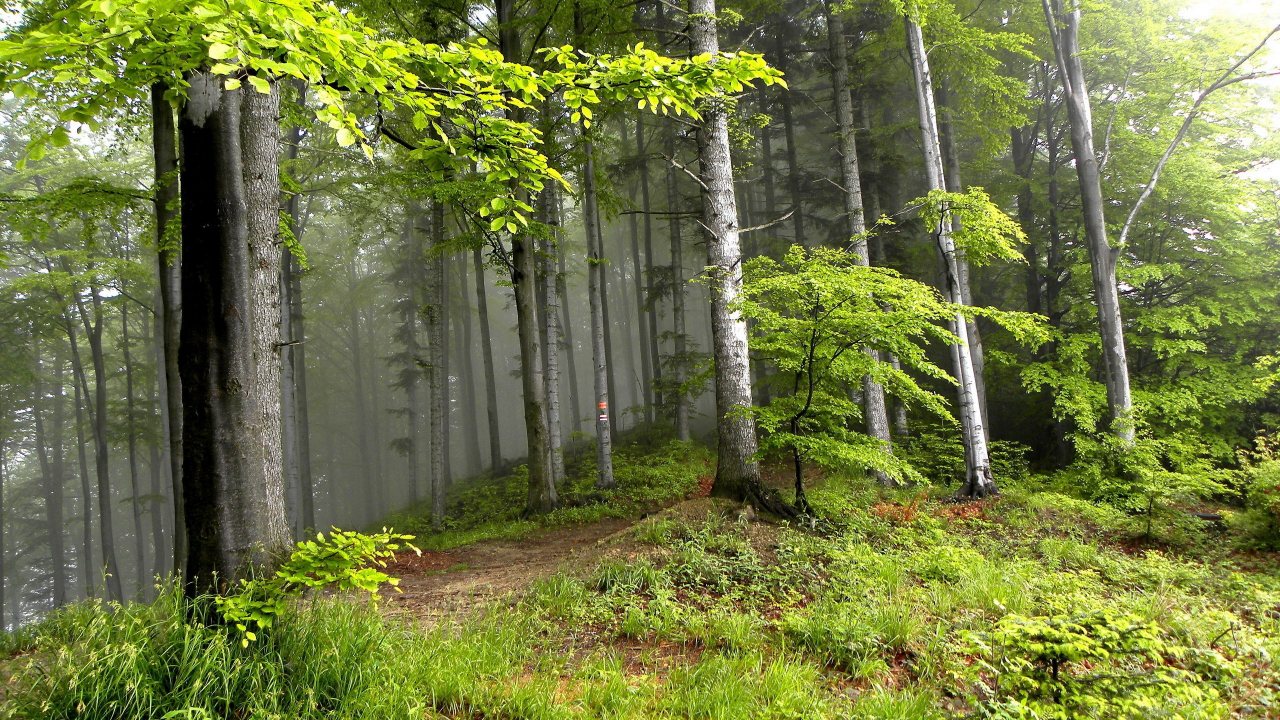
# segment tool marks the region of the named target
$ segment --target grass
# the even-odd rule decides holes
[[[458,622],[426,631],[386,617],[367,605],[327,596],[297,602],[272,632],[246,650],[222,629],[191,626],[173,592],[146,606],[75,605],[20,634],[0,639],[16,677],[0,718],[502,718],[512,720],[612,718],[864,718],[1029,717],[1027,707],[1044,717],[1274,717],[1280,703],[1280,579],[1276,555],[1231,552],[1231,538],[1204,534],[1168,547],[1134,546],[1136,519],[1061,495],[1011,490],[992,502],[952,506],[915,491],[895,493],[845,478],[831,478],[809,496],[831,524],[830,531],[814,533],[720,516],[659,515],[634,526],[623,554],[578,572],[551,576]],[[1002,618],[1058,617],[1096,611],[1124,615],[1151,626],[1164,653],[1066,664],[1064,687],[1097,694],[1130,678],[1161,677],[1159,708],[1103,696],[1092,706],[1056,700],[1026,644],[992,632]],[[710,456],[690,446],[664,446],[647,459],[635,450],[624,465],[634,474],[602,503],[579,506],[579,513],[530,521],[519,532],[629,512],[689,492]],[[453,544],[468,536],[505,536],[501,519],[482,520],[486,502],[458,497],[473,509],[439,541]]]
[[[477,478],[449,495],[444,531],[435,533],[429,524],[429,507],[419,506],[391,516],[382,524],[419,536],[423,550],[444,550],[488,540],[519,540],[546,529],[595,522],[607,519],[633,517],[686,497],[699,488],[699,480],[714,472],[714,456],[705,446],[678,442],[654,443],[642,441],[618,444],[614,450],[615,488],[603,490],[593,487],[596,475],[594,458],[589,452],[569,459],[567,470],[568,477],[558,490],[563,507],[550,513],[530,518],[522,515],[527,492],[527,467],[519,466],[512,474],[498,478]]]

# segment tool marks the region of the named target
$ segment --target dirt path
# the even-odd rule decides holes
[[[487,541],[446,551],[425,552],[419,557],[411,554],[401,555],[397,562],[388,566],[387,572],[401,578],[401,593],[384,592],[385,610],[392,615],[410,617],[431,626],[448,617],[460,617],[491,600],[528,587],[537,580],[565,569],[576,569],[591,565],[615,545],[609,541],[636,523],[638,519],[614,520],[556,529],[534,537],[511,541]]]

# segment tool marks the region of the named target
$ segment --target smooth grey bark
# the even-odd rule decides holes
[[[1014,172],[1020,181],[1016,197],[1018,223],[1028,239],[1023,251],[1027,266],[1025,273],[1025,302],[1027,312],[1038,314],[1042,312],[1041,285],[1034,207],[1034,191],[1032,185],[1035,151],[1038,142],[1039,122],[1032,125],[1011,128],[1011,160]]]
[[[615,483],[612,460],[612,437],[610,403],[613,396],[610,382],[605,295],[605,261],[602,255],[602,241],[598,205],[594,161],[594,146],[590,139],[584,136],[582,146],[584,155],[583,182],[583,213],[587,244],[588,288],[593,368],[593,385],[595,400],[595,416],[597,473],[596,486],[602,488],[613,487]]]
[[[848,54],[845,42],[843,20],[838,12],[833,12],[830,0],[826,4],[836,113],[838,149],[840,160],[846,230],[852,241],[852,249],[858,265],[870,267],[870,254],[865,236],[866,226],[856,140],[857,131],[849,85]],[[883,387],[868,375],[863,378],[862,399],[866,431],[869,436],[880,441],[889,452],[893,451],[888,414]],[[883,472],[875,471],[876,478],[882,484],[891,484],[892,480]],[[862,351],[874,360],[879,361],[879,353],[869,348]]]
[[[151,87],[152,135],[154,178],[154,206],[157,245],[160,342],[162,350],[163,436],[166,443],[173,514],[171,572],[181,577],[187,553],[187,536],[182,490],[182,422],[183,418],[181,380],[178,361],[182,314],[181,295],[181,241],[178,222],[179,196],[177,129],[173,105],[163,97],[168,87],[159,83]]]
[[[476,283],[477,320],[481,343],[481,353],[483,369],[491,472],[497,473],[503,464],[496,386],[492,340],[488,309],[487,295],[485,287],[484,262],[481,249],[478,247],[472,250],[472,260]]]
[[[666,135],[666,151],[668,158],[666,181],[671,263],[673,339],[673,354],[671,362],[672,381],[671,386],[674,394],[675,428],[677,438],[682,441],[690,440],[690,397],[684,386],[687,381],[687,350],[685,300],[685,284],[683,276],[683,242],[681,218],[682,206],[678,175],[674,164],[676,155],[675,138],[675,125],[671,124]]]
[[[120,305],[121,317],[121,346],[123,363],[125,374],[125,410],[126,442],[130,475],[131,498],[130,502],[134,531],[135,597],[145,597],[149,588],[147,565],[145,561],[146,554],[145,537],[142,514],[143,494],[140,479],[137,455],[137,426],[134,396],[133,365],[129,328],[128,301]]]
[[[45,529],[49,546],[53,580],[52,589],[52,600],[55,608],[66,604],[66,562],[63,538],[63,495],[61,467],[61,439],[52,440],[45,427],[43,406],[45,393],[43,381],[44,370],[41,358],[39,339],[35,338],[35,367],[32,408],[37,456],[41,472],[41,482],[45,513]],[[60,435],[63,430],[61,414],[61,398],[63,394],[61,359],[57,357],[53,389],[55,396],[54,423],[53,432]]]
[[[718,449],[717,472],[712,494],[744,500],[764,500],[758,464],[754,457],[758,447],[754,418],[747,412],[752,404],[748,343],[746,321],[732,308],[742,286],[741,253],[728,134],[728,113],[720,101],[713,101],[702,111],[703,119],[697,130],[700,178],[703,188],[702,218],[707,244],[715,379]],[[714,0],[689,0],[690,37],[694,54],[718,54],[718,38]]]
[[[554,187],[549,187],[540,199],[545,223],[552,230],[552,238],[544,246],[541,256],[541,265],[539,289],[543,297],[544,308],[542,340],[543,361],[545,370],[544,381],[546,386],[548,437],[552,481],[558,485],[566,478],[559,388],[560,384],[560,369],[559,304],[555,287],[556,257],[560,252],[560,217],[559,196]]]
[[[959,494],[969,497],[984,497],[998,491],[991,473],[985,428],[978,400],[975,374],[968,337],[968,324],[962,313],[957,313],[953,321],[953,328],[958,339],[952,350],[958,387],[958,403],[966,460],[966,480]],[[946,190],[946,184],[938,130],[931,75],[920,27],[908,16],[904,16],[908,50],[914,76],[927,182],[931,190]],[[944,217],[937,228],[932,228],[944,266],[946,278],[945,291],[947,299],[954,304],[963,305],[964,299],[956,249],[950,233],[949,219]]]
[[[437,530],[443,527],[444,513],[444,490],[447,482],[446,441],[448,417],[445,329],[445,277],[443,261],[444,221],[444,207],[442,202],[433,199],[429,224],[430,240],[427,244],[426,253],[427,268],[425,294],[425,318],[429,356],[427,377],[430,413],[429,448],[429,465],[432,526]]]
[[[640,240],[640,222],[636,213],[632,213],[628,217],[632,272],[632,283],[637,314],[633,316],[627,308],[628,296],[625,288],[627,279],[624,268],[620,266],[618,270],[622,288],[623,318],[635,318],[641,352],[639,374],[634,385],[629,383],[633,395],[637,385],[644,419],[648,421],[652,419],[652,380],[653,371],[650,357],[647,352],[649,327],[643,315],[644,285],[641,269]],[[635,352],[625,354],[632,375],[635,375]],[[626,338],[630,346],[630,335],[628,322]],[[647,210],[642,210],[646,221],[649,220]]]
[[[938,121],[940,142],[944,161],[944,178],[948,192],[959,193],[963,191],[960,172],[959,156],[954,134],[954,129],[950,121],[949,92],[946,82],[941,81],[936,95],[937,105],[940,110]],[[985,355],[978,322],[974,319],[967,322],[968,337],[974,373],[976,391],[984,428],[990,428],[985,383]],[[962,248],[957,248],[957,265],[963,301],[966,306],[973,306],[970,266]],[[952,217],[952,232],[960,229],[960,219]]]
[[[1041,0],[1063,86],[1080,193],[1080,201],[1090,261],[1102,346],[1107,396],[1111,419],[1111,431],[1126,445],[1134,443],[1135,431],[1132,416],[1132,401],[1116,272],[1119,249],[1112,247],[1108,241],[1099,167],[1093,141],[1092,112],[1079,51],[1078,36],[1081,9],[1073,0],[1071,12],[1065,11],[1062,0]]]

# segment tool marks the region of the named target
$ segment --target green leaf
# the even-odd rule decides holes
[[[208,56],[214,60],[225,60],[237,56],[238,54],[237,50],[233,47],[224,43],[218,42],[211,44],[208,50]]]

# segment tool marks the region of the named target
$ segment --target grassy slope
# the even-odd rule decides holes
[[[193,706],[203,710],[171,717],[324,718],[801,718],[848,717],[921,718],[1007,713],[997,703],[1012,696],[1011,675],[996,676],[1017,653],[994,646],[985,634],[1001,616],[1071,614],[1102,607],[1156,622],[1165,641],[1187,651],[1161,660],[1076,663],[1066,672],[1095,675],[1097,686],[1126,675],[1142,677],[1201,661],[1210,648],[1231,667],[1158,690],[1161,702],[1131,715],[1158,717],[1180,702],[1180,717],[1269,716],[1280,701],[1280,589],[1274,556],[1232,557],[1225,538],[1205,538],[1186,553],[1134,549],[1130,519],[1060,495],[1014,492],[984,505],[948,506],[911,493],[885,494],[858,483],[833,478],[810,497],[833,523],[820,534],[739,521],[706,501],[643,521],[602,566],[540,581],[525,593],[452,625],[424,632],[389,620],[362,605],[329,598],[307,602],[261,643],[245,651],[217,631],[189,627],[170,598],[110,615],[88,604],[60,613],[13,643],[41,668],[22,675],[4,706],[11,717],[158,717]],[[634,512],[693,489],[707,468],[705,451],[669,446],[652,457],[632,456],[621,473],[625,479],[610,507],[586,505],[517,528],[523,534],[550,525]],[[461,499],[464,520],[432,547],[512,532],[506,518],[483,521],[511,489],[496,485],[484,494]],[[1095,717],[1120,717],[1113,708],[1099,708]]]

